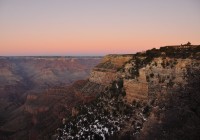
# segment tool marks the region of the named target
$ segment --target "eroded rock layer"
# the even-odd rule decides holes
[[[103,60],[94,68],[90,75],[88,83],[80,91],[82,95],[89,95],[95,97],[83,106],[81,104],[72,110],[73,117],[69,119],[57,130],[58,134],[53,136],[58,139],[131,139],[141,140],[146,139],[181,139],[187,137],[187,139],[199,139],[200,121],[199,113],[200,96],[199,92],[200,74],[200,45],[181,45],[179,46],[168,46],[157,49],[148,50],[144,52],[138,53],[131,55],[111,55],[105,56]]]

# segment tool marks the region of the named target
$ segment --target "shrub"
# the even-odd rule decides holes
[[[155,76],[153,75],[155,74],[151,73],[150,76],[152,78]]]

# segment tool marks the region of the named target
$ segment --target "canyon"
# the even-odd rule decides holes
[[[51,126],[50,132],[57,127],[60,122],[55,120],[58,120],[68,113],[62,114],[62,108],[66,108],[70,110],[70,107],[73,102],[78,102],[80,99],[75,99],[73,94],[74,89],[73,84],[75,81],[79,81],[74,84],[74,86],[84,82],[83,80],[88,78],[91,69],[101,61],[101,57],[58,57],[60,56],[51,57],[45,56],[29,57],[23,56],[25,57],[0,57],[0,139],[36,139],[38,135],[42,135],[44,128]],[[64,106],[66,100],[68,100],[67,106]],[[46,122],[54,122],[52,124]],[[49,130],[44,131],[49,133]],[[49,116],[44,118],[43,116]]]
[[[132,54],[115,54],[107,55],[102,58],[87,58],[86,61],[80,59],[76,65],[70,64],[78,61],[75,59],[67,58],[68,64],[63,63],[66,58],[59,58],[59,63],[51,58],[45,63],[40,63],[44,58],[38,58],[33,67],[45,67],[45,70],[32,70],[31,65],[19,71],[25,73],[26,77],[15,76],[9,68],[17,68],[16,63],[7,65],[7,61],[0,64],[5,67],[2,71],[6,77],[1,76],[2,86],[1,90],[9,91],[9,96],[4,95],[7,92],[1,92],[0,120],[0,138],[5,140],[10,139],[51,140],[67,140],[76,139],[119,140],[123,139],[132,140],[174,139],[199,139],[200,121],[200,112],[199,108],[200,102],[199,86],[200,80],[200,45],[184,44],[186,45],[168,46],[162,47]],[[46,68],[51,62],[56,64],[50,68]],[[27,60],[23,60],[20,66],[24,66]],[[24,84],[20,83],[19,80],[25,80]],[[31,71],[30,76],[25,69]],[[31,88],[26,86],[32,84]],[[25,91],[19,92],[22,88]]]

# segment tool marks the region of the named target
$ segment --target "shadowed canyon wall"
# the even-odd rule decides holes
[[[91,69],[101,61],[101,57],[0,57],[0,139],[8,139],[8,137],[11,139],[38,139],[39,134],[48,135],[44,133],[49,132],[55,129],[60,122],[59,120],[71,111],[73,103],[79,102],[79,98],[75,99],[74,94],[75,96],[74,89],[72,83],[78,80],[87,79],[89,75]],[[80,82],[81,84],[85,83],[81,81],[74,85],[81,87]],[[44,128],[50,127],[43,132]],[[72,88],[68,88],[71,84]],[[68,101],[67,103],[64,101]]]

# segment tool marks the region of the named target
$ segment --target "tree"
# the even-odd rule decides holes
[[[188,43],[186,45],[190,46],[191,44],[188,40]]]

